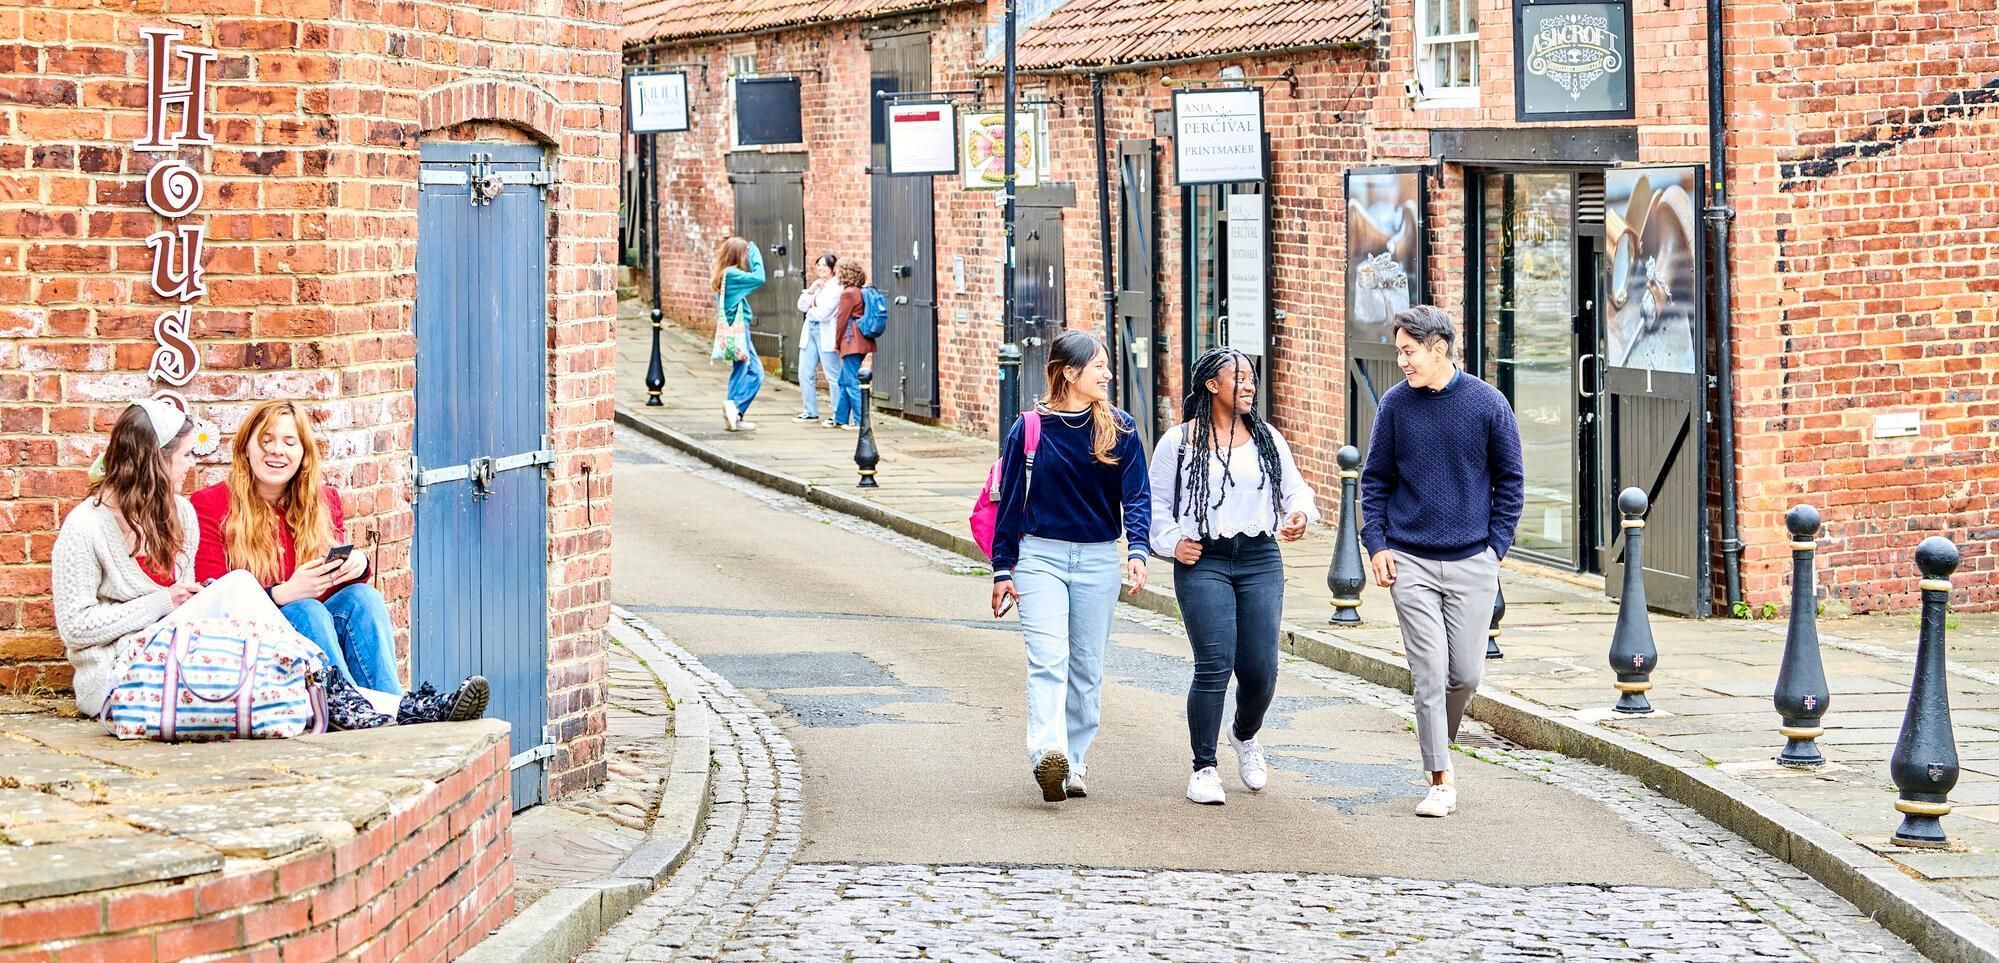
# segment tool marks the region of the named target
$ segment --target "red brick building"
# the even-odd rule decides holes
[[[1991,0],[1926,5],[1727,3],[1719,79],[1722,111],[1712,118],[1704,5],[1544,0],[1286,4],[1072,0],[1021,6],[1022,99],[1045,122],[1045,170],[1021,195],[1019,314],[1033,325],[1108,328],[1120,351],[1120,403],[1169,425],[1186,357],[1230,333],[1229,286],[1230,212],[1266,211],[1267,388],[1308,476],[1329,489],[1336,446],[1365,442],[1373,398],[1397,377],[1381,343],[1385,314],[1407,299],[1434,301],[1469,322],[1465,363],[1512,398],[1529,448],[1529,509],[1520,529],[1521,557],[1616,584],[1621,553],[1613,501],[1624,486],[1653,495],[1647,583],[1654,606],[1692,613],[1726,611],[1731,596],[1723,492],[1732,489],[1743,603],[1782,603],[1790,559],[1782,512],[1799,501],[1823,510],[1821,592],[1863,611],[1913,604],[1912,546],[1926,534],[1949,534],[1965,552],[1955,603],[1967,609],[1999,605],[1999,576],[1984,544],[1999,529],[1998,394],[1989,357],[1999,345],[1993,90],[1999,76]],[[720,16],[706,4],[658,0],[628,10],[625,60],[690,71],[692,131],[662,136],[661,253],[667,315],[707,326],[706,259],[726,233],[788,240],[787,280],[825,249],[865,257],[887,293],[909,298],[881,397],[886,410],[990,434],[996,428],[1000,231],[993,194],[962,190],[958,177],[890,177],[874,91],[935,91],[962,112],[997,109],[997,5],[757,4]],[[1268,175],[1227,185],[1180,186],[1176,173],[1174,91],[1217,88],[1261,89]],[[731,74],[797,77],[802,121],[796,142],[736,150]],[[766,362],[796,350],[789,286],[771,284]],[[1729,206],[1728,305],[1719,303],[1711,207]],[[1724,132],[1726,198],[1713,189],[1710,123]],[[1103,141],[1093,101],[1101,84]]]
[[[616,220],[617,4],[590,1],[554,8],[501,3],[200,0],[158,8],[85,3],[32,7],[0,21],[0,453],[0,688],[63,687],[68,675],[48,604],[48,555],[61,516],[87,492],[86,468],[129,399],[167,391],[228,432],[256,399],[295,397],[311,404],[333,481],[346,501],[349,539],[371,554],[413,677],[440,681],[474,670],[493,678],[496,713],[514,722],[514,801],[522,804],[601,781],[606,620],[608,616],[610,416]],[[487,315],[465,294],[485,278],[508,280]],[[227,448],[203,464],[199,485],[221,476]]]

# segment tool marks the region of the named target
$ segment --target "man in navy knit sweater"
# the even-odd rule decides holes
[[[1443,817],[1458,805],[1449,748],[1482,675],[1487,632],[1497,589],[1498,565],[1511,546],[1523,506],[1524,481],[1520,432],[1509,402],[1494,386],[1459,370],[1454,362],[1455,325],[1439,308],[1422,304],[1396,314],[1391,323],[1404,380],[1380,397],[1361,483],[1361,536],[1377,583],[1390,589],[1414,683],[1415,722],[1423,764],[1433,785],[1415,812],[1420,816]]]

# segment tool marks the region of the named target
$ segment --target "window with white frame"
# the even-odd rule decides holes
[[[727,104],[730,145],[732,150],[746,150],[738,141],[739,128],[737,119],[736,80],[755,77],[757,72],[755,53],[740,53],[729,56]]]
[[[1416,62],[1423,98],[1429,100],[1475,100],[1478,83],[1477,30],[1477,0],[1416,0]]]

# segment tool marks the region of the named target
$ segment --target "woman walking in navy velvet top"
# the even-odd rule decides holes
[[[998,618],[1017,600],[1027,652],[1027,743],[1032,771],[1046,802],[1085,796],[1086,755],[1099,726],[1102,661],[1121,580],[1134,596],[1146,584],[1150,503],[1147,468],[1133,417],[1109,404],[1110,360],[1102,342],[1088,333],[1070,330],[1053,340],[1047,369],[1048,397],[1012,427],[1003,446],[999,512],[993,543],[993,613]],[[1038,423],[1039,441],[1032,458],[1025,454],[1028,421]],[[1121,554],[1117,541],[1121,531],[1127,544]]]

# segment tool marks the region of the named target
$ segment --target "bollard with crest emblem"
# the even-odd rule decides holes
[[[1922,576],[1920,583],[1922,602],[1916,667],[1903,723],[1890,762],[1890,775],[1900,792],[1895,807],[1904,817],[1891,840],[1896,845],[1924,848],[1945,848],[1949,844],[1940,819],[1952,810],[1947,797],[1960,775],[1949,706],[1945,645],[1945,621],[1951,589],[1949,578],[1961,562],[1959,552],[1948,539],[1934,535],[1921,541],[1914,556]]]

